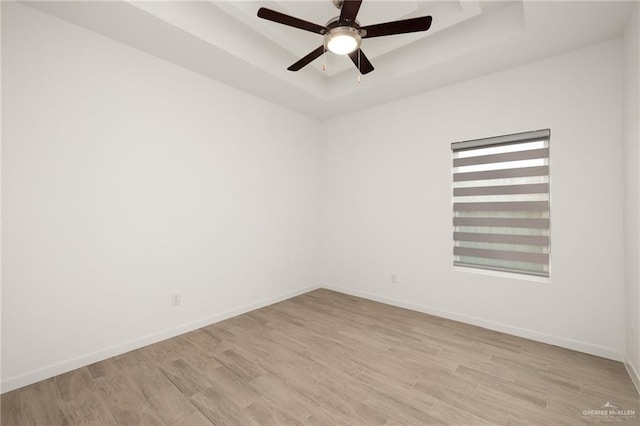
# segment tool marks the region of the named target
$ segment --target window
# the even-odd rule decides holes
[[[549,277],[550,232],[549,177],[549,147],[550,129],[453,143],[453,189],[454,265],[468,267],[512,272]]]

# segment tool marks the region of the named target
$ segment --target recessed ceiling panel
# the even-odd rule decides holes
[[[617,37],[622,34],[628,14],[637,2],[631,1],[487,1],[483,0],[405,1],[364,0],[357,18],[363,26],[425,15],[433,16],[432,27],[426,32],[363,39],[362,48],[376,69],[358,81],[356,69],[348,58],[328,53],[297,72],[287,71],[287,67],[324,43],[322,36],[257,18],[258,8],[265,7],[322,25],[339,13],[330,0],[290,1],[196,1],[130,2],[113,0],[94,2],[45,1],[26,4],[214,79],[319,119],[324,119],[493,72]],[[323,61],[328,70],[322,71]]]

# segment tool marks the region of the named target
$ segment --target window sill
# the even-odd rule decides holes
[[[551,284],[552,282],[550,277],[545,277],[523,274],[491,270],[484,269],[459,266],[453,266],[454,271],[473,274],[486,275],[495,277],[512,279],[525,281],[529,281],[541,283]]]

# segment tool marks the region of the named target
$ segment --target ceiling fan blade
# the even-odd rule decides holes
[[[278,23],[322,35],[327,32],[327,28],[323,26],[299,19],[267,8],[261,7],[258,11],[258,17]]]
[[[366,31],[366,35],[361,38],[368,38],[391,35],[415,32],[425,31],[430,28],[432,20],[432,16],[423,16],[425,17],[414,18],[390,22],[367,26],[360,28]]]
[[[353,62],[355,66],[359,69],[360,73],[364,75],[374,70],[373,66],[364,53],[361,49],[359,49],[349,53],[349,56]]]
[[[340,22],[344,22],[347,21],[351,22],[355,21],[358,12],[362,2],[362,0],[344,0],[341,7],[341,11],[339,19]]]
[[[324,52],[324,45],[322,45],[292,65],[287,68],[290,71],[297,71],[310,63],[317,58],[321,56]]]

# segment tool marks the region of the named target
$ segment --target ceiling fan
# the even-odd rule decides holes
[[[361,74],[367,74],[375,69],[360,48],[362,39],[398,34],[425,31],[431,27],[432,16],[427,16],[401,20],[366,26],[361,26],[356,19],[362,0],[332,0],[335,6],[340,9],[340,15],[332,19],[324,26],[313,23],[262,7],[258,11],[257,17],[318,34],[324,36],[325,43],[286,69],[296,72],[323,54],[327,50],[338,55],[348,55]]]

